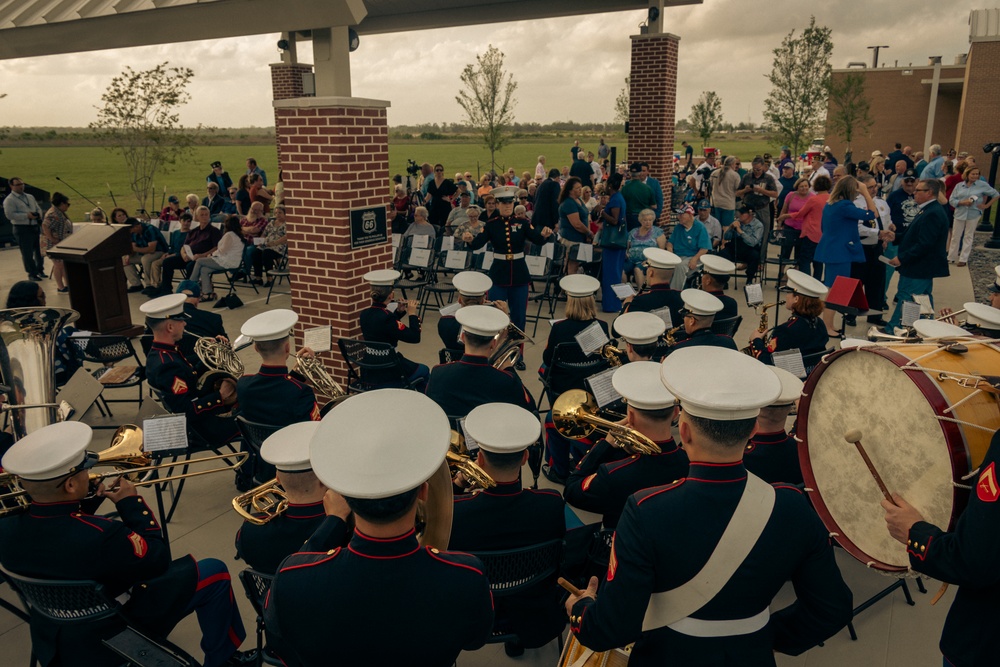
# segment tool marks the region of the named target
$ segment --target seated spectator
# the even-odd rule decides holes
[[[91,223],[98,224],[108,224],[108,220],[106,215],[103,209],[97,207],[92,210],[89,215],[90,215],[89,219]]]
[[[690,205],[686,205],[678,214],[678,220],[668,241],[666,249],[681,257],[682,262],[675,271],[670,285],[672,289],[683,290],[688,273],[697,269],[701,256],[707,253],[713,247],[708,232],[700,222],[695,219],[694,210]]]
[[[475,206],[470,206],[466,211],[467,219],[457,227],[453,235],[457,240],[461,240],[466,232],[471,233],[473,237],[477,236],[485,230],[485,224],[480,216],[481,210]]]
[[[287,240],[285,214],[285,208],[282,204],[274,209],[275,216],[263,230],[263,243],[252,246],[251,262],[253,267],[254,281],[257,285],[262,283],[262,272],[271,270],[278,259],[285,255],[287,251]],[[270,285],[272,279],[268,278],[267,284]]]
[[[494,216],[497,208],[497,204],[495,198],[492,194],[488,194],[482,198],[483,204],[483,209],[480,214],[480,218],[484,223]]]
[[[414,210],[414,221],[403,234],[404,238],[421,235],[429,236],[432,244],[437,235],[437,231],[435,227],[428,222],[428,210],[422,206],[417,206]]]
[[[197,209],[201,204],[200,199],[197,195],[192,193],[186,196],[186,207],[185,211],[193,215]]]
[[[194,216],[197,225],[192,227],[186,236],[180,252],[176,255],[164,258],[162,265],[162,275],[158,290],[154,295],[166,295],[170,293],[174,271],[186,267],[188,271],[193,270],[194,262],[198,259],[209,257],[216,249],[223,233],[210,223],[210,215],[207,207],[199,207]]]
[[[141,265],[146,282],[145,289],[149,289],[155,285],[152,281],[152,263],[162,257],[168,250],[168,245],[161,231],[152,225],[135,218],[131,218],[127,221],[130,226],[131,240],[131,252],[127,257],[124,269],[129,286],[127,292],[138,292],[143,290],[137,266]]]
[[[753,209],[741,205],[737,210],[737,217],[732,224],[724,228],[722,241],[716,253],[735,262],[741,262],[745,264],[747,281],[750,282],[756,274],[760,259],[760,248],[763,235],[763,224]]]
[[[162,279],[162,268],[164,260],[170,257],[175,257],[179,255],[192,224],[192,215],[182,211],[179,222],[181,227],[169,233],[168,252],[151,262],[147,281],[150,286],[142,290],[142,294],[149,295],[157,292]]]
[[[248,215],[252,201],[249,188],[249,176],[243,173],[238,180],[236,193],[231,196],[236,205],[236,214],[242,216]]]
[[[261,175],[257,173],[249,174],[248,180],[249,196],[252,210],[252,203],[261,203],[263,207],[264,216],[268,214],[270,209],[270,205],[274,195],[266,188]]]
[[[209,208],[213,222],[224,220],[224,207],[226,202],[225,198],[220,195],[218,185],[211,181],[207,186],[207,195],[203,198],[201,204]]]
[[[116,207],[112,209],[110,216],[111,224],[124,225],[130,216],[124,208]]]
[[[635,276],[636,287],[640,288],[644,285],[647,264],[643,249],[656,247],[662,249],[666,248],[667,239],[662,228],[654,226],[655,212],[651,209],[646,209],[639,213],[639,227],[632,229],[628,235],[628,243],[624,271],[626,276]]]
[[[226,215],[233,215],[237,214],[237,206],[236,202],[238,190],[235,186],[229,188],[228,193],[228,197],[224,203],[222,212]]]
[[[180,208],[178,198],[174,195],[170,195],[167,200],[167,205],[160,211],[160,218],[161,222],[170,222],[178,220],[180,215],[182,212]]]
[[[529,214],[533,211],[533,204],[530,196],[528,190],[524,189],[519,189],[517,194],[519,205],[524,206],[527,217],[531,218]]]
[[[197,259],[191,272],[191,280],[200,282],[202,290],[201,301],[214,301],[217,297],[213,290],[212,274],[225,270],[237,268],[241,264],[244,248],[239,218],[231,215],[224,224],[224,233],[218,243],[218,247],[211,255]]]
[[[261,236],[263,230],[267,224],[267,220],[264,203],[259,202],[253,202],[246,216],[240,220],[241,234],[248,243],[252,243],[254,238]]]
[[[707,199],[703,199],[698,203],[697,214],[697,220],[705,227],[708,232],[713,248],[717,247],[721,240],[722,229],[720,221],[711,214],[711,204]]]
[[[458,206],[453,207],[446,219],[444,233],[448,234],[452,233],[455,228],[465,222],[468,216],[468,212],[471,202],[471,193],[467,192],[461,192],[458,196]]]

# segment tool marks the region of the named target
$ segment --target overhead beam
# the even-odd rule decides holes
[[[274,0],[216,0],[175,6],[47,24],[0,30],[0,60],[58,54],[273,33],[331,26],[351,26],[359,24],[367,14],[363,0],[281,0],[278,12]]]

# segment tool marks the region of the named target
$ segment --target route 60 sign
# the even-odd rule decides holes
[[[384,207],[371,207],[367,208],[354,209],[350,210],[351,232],[351,245],[352,249],[360,248],[381,243],[386,243],[388,239],[386,217],[386,211]]]

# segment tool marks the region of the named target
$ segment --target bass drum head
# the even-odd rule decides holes
[[[900,572],[910,569],[905,546],[889,536],[880,502],[884,498],[856,447],[844,439],[845,433],[857,428],[866,451],[890,492],[900,494],[932,524],[944,527],[950,524],[954,503],[952,456],[945,431],[931,402],[935,397],[926,395],[917,382],[927,376],[902,370],[899,366],[909,360],[882,347],[841,350],[819,366],[807,381],[799,410],[800,461],[806,487],[816,510],[836,541],[857,559],[877,569]],[[929,392],[938,391],[931,384]]]

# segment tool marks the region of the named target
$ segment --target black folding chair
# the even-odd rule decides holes
[[[740,326],[743,318],[740,314],[735,317],[715,320],[711,326],[711,331],[714,333],[731,337],[734,337]]]
[[[246,568],[239,573],[239,579],[243,586],[246,595],[256,613],[256,639],[259,659],[257,664],[280,665],[285,664],[278,658],[272,656],[263,643],[265,625],[263,617],[265,601],[273,580],[273,575],[269,575],[251,568]]]
[[[530,546],[513,549],[494,551],[478,551],[473,553],[483,563],[493,597],[498,598],[511,597],[548,586],[555,586],[563,549],[563,540],[557,539]],[[508,629],[503,627],[503,619],[497,619],[491,637],[487,640],[488,644],[519,641],[519,637]],[[552,639],[558,639],[559,651],[564,646],[561,629]]]
[[[585,382],[586,378],[609,368],[609,362],[601,355],[584,356],[577,342],[558,343],[553,353],[552,360],[541,379],[543,391],[539,406],[539,413],[547,411],[542,406],[547,399],[550,408],[556,398],[564,392],[573,389],[587,389]]]
[[[337,342],[347,366],[347,391],[357,393],[379,388],[393,387],[397,388],[416,389],[424,384],[422,379],[410,381],[394,347],[389,344],[367,341],[360,339],[340,338]]]
[[[117,363],[131,359],[136,367],[129,376],[114,382],[102,382],[103,389],[125,389],[133,387],[137,388],[138,394],[137,399],[108,399],[104,397],[103,390],[96,403],[103,416],[113,416],[109,403],[114,402],[137,402],[140,410],[143,400],[142,384],[146,377],[146,368],[139,358],[131,340],[127,337],[108,335],[91,335],[93,336],[77,338],[73,341],[81,350],[82,357],[85,362],[98,363],[102,366],[90,372],[92,376],[99,381],[108,373],[115,369]],[[94,428],[117,428],[117,426],[97,426]]]
[[[8,580],[31,615],[31,621],[62,626],[74,625],[88,630],[87,637],[94,641],[89,647],[73,646],[76,653],[86,649],[96,664],[114,663],[116,654],[127,660],[129,665],[175,667],[199,667],[200,663],[164,637],[152,638],[136,629],[121,605],[107,594],[102,584],[87,580],[49,580],[25,577],[3,569],[3,576]],[[33,646],[31,654],[30,667],[39,663]]]
[[[241,414],[235,418],[243,439],[244,451],[250,452],[250,459],[240,468],[249,471],[255,484],[262,484],[274,478],[276,474],[276,468],[262,459],[259,454],[263,441],[283,427],[250,421]]]

